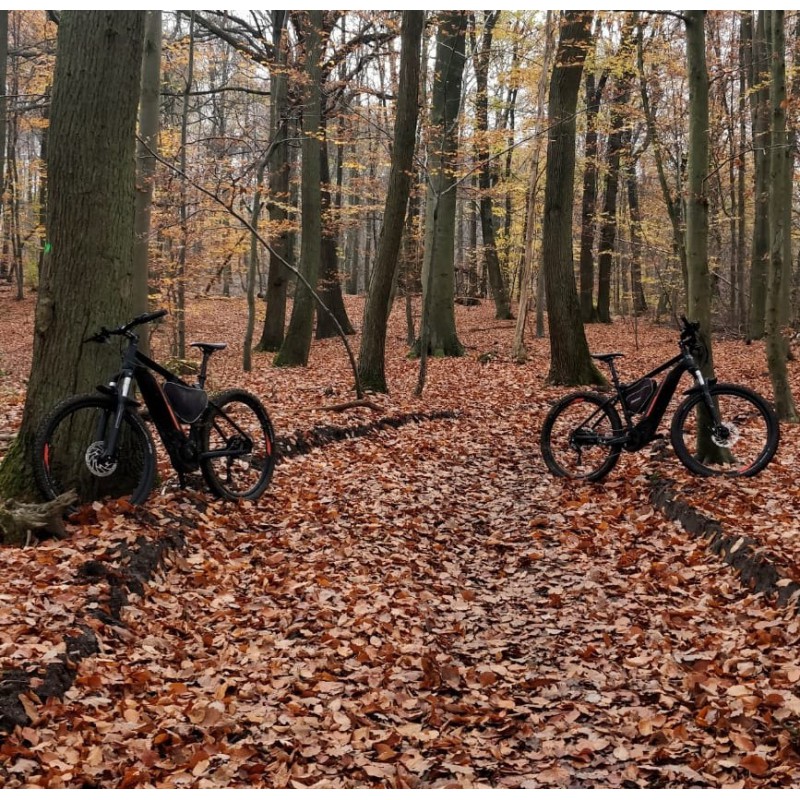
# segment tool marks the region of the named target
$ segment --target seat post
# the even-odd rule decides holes
[[[200,388],[204,388],[205,383],[207,375],[207,369],[208,361],[210,357],[211,353],[207,350],[203,350],[203,356],[200,370],[198,376],[198,384]]]
[[[613,357],[607,361],[612,378],[612,382],[616,391],[619,392],[620,390],[620,385],[619,380],[615,366]]]

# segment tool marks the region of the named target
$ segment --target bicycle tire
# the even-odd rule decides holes
[[[774,457],[778,447],[780,434],[777,417],[769,403],[762,397],[748,388],[732,384],[715,384],[708,389],[719,409],[725,430],[716,435],[718,440],[714,442],[702,393],[693,393],[678,406],[672,419],[670,434],[672,445],[678,458],[689,471],[700,476],[750,477],[764,469]],[[716,463],[708,460],[709,454],[713,457],[726,449],[731,457]],[[699,440],[705,430],[712,443]],[[716,445],[714,452],[708,449]],[[705,447],[706,455],[700,454]]]
[[[607,445],[596,443],[586,443],[582,445],[574,438],[582,426],[589,432],[598,432],[604,436],[619,435],[624,429],[617,410],[608,403],[608,398],[591,392],[582,391],[569,394],[557,402],[548,413],[542,427],[540,442],[543,458],[551,473],[562,478],[594,482],[602,479],[615,467],[621,451],[621,445]],[[598,463],[593,463],[587,471],[580,471],[584,455],[589,452],[597,453]],[[588,427],[582,425],[596,415],[597,419]]]
[[[255,396],[241,389],[231,389],[220,393],[211,398],[208,408],[199,422],[201,449],[200,465],[205,481],[213,493],[224,499],[237,500],[241,499],[254,500],[261,496],[269,485],[276,461],[274,430],[267,411]],[[239,456],[231,456],[223,451],[242,447],[241,434],[226,418],[227,414],[244,432],[252,444],[244,447],[248,451]],[[212,455],[219,450],[220,456]]]
[[[51,499],[71,489],[76,491],[78,499],[74,507],[108,497],[124,498],[134,505],[143,503],[152,489],[156,471],[155,447],[151,434],[138,415],[129,409],[123,413],[116,462],[112,465],[104,465],[103,470],[112,470],[105,475],[92,472],[90,448],[105,440],[107,433],[115,418],[117,404],[115,399],[87,393],[69,398],[57,405],[41,424],[35,438],[33,456],[34,475],[38,488],[46,498]]]

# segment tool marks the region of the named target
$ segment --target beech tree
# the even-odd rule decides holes
[[[787,296],[785,275],[791,268],[791,258],[786,258],[791,233],[785,210],[791,207],[791,180],[787,178],[793,170],[793,154],[789,145],[786,128],[786,77],[784,11],[768,11],[766,25],[771,79],[769,91],[770,101],[771,131],[769,163],[769,188],[768,211],[770,250],[766,312],[766,342],[768,366],[773,389],[776,411],[780,419],[795,422],[799,419],[793,398],[786,363],[787,345],[782,332],[782,325],[786,322],[783,299]]]
[[[398,86],[398,97],[392,153],[392,162],[381,233],[364,313],[364,321],[358,366],[359,374],[365,388],[380,392],[387,392],[385,370],[385,341],[392,286],[397,274],[400,249],[409,195],[415,147],[418,112],[418,91],[420,72],[420,55],[425,13],[421,11],[403,11],[401,58]]]
[[[37,302],[33,359],[20,432],[0,468],[0,493],[10,498],[33,493],[32,471],[28,457],[37,428],[50,409],[65,396],[90,389],[117,369],[119,356],[113,348],[81,343],[84,338],[103,326],[126,322],[133,314],[132,274],[134,231],[135,138],[145,11],[64,11],[61,16],[51,109],[51,131],[48,166],[50,191],[47,225],[51,256],[41,278]]]
[[[491,193],[494,168],[490,158],[490,149],[488,143],[488,80],[489,64],[494,30],[500,11],[490,11],[484,13],[484,24],[480,46],[474,56],[474,68],[476,80],[476,155],[479,166],[480,216],[487,276],[495,306],[497,319],[512,319],[508,295],[500,265],[494,227],[494,213]]]
[[[456,332],[454,305],[454,255],[456,204],[456,162],[458,151],[458,118],[461,100],[467,18],[465,12],[440,11],[436,42],[436,52],[428,137],[428,166],[429,170],[425,224],[425,246],[423,268],[423,328],[420,339],[420,351],[439,356],[461,356],[464,350]]]
[[[576,136],[576,106],[586,53],[591,41],[592,11],[569,11],[563,13],[561,30],[549,90],[549,127],[542,241],[542,260],[546,287],[551,353],[551,361],[548,379],[553,383],[569,385],[603,383],[604,379],[592,362],[581,319],[581,313],[573,267],[572,232]]]
[[[324,48],[323,37],[323,11],[303,12],[301,27],[304,49],[305,67],[304,84],[302,88],[303,106],[302,173],[301,195],[302,217],[300,271],[312,287],[316,285],[321,257],[321,237],[320,148],[318,139],[321,119],[321,107],[320,62]],[[304,283],[299,283],[296,289],[290,323],[284,340],[274,362],[275,366],[294,366],[307,364],[313,331],[314,303],[312,295]]]

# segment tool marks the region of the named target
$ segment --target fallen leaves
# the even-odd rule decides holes
[[[80,565],[99,560],[114,574],[113,547],[143,533],[157,540],[160,519],[176,503],[187,520],[188,542],[124,609],[119,625],[96,624],[101,651],[81,662],[74,684],[63,698],[42,703],[33,690],[20,697],[31,720],[0,742],[0,779],[6,786],[99,787],[581,787],[794,786],[800,776],[796,734],[800,712],[797,620],[744,591],[723,565],[645,505],[652,454],[625,455],[605,485],[572,485],[547,475],[537,449],[538,421],[559,389],[542,385],[547,343],[533,341],[531,363],[520,368],[500,357],[477,370],[473,359],[432,361],[425,409],[459,408],[461,415],[338,442],[280,464],[271,489],[258,504],[227,505],[168,486],[147,505],[155,522],[133,526],[129,512],[100,506],[66,540],[25,551],[5,551],[3,602],[0,606],[0,655],[4,668],[25,668],[58,656],[85,609],[108,606],[108,584],[76,581]],[[315,344],[309,370],[271,370],[265,360],[251,377],[238,374],[236,343],[215,366],[218,385],[244,382],[265,399],[279,431],[364,422],[365,409],[349,409],[344,419],[311,412],[322,384],[346,398],[350,379],[334,343]],[[696,496],[706,491],[731,518],[775,524],[779,510],[766,496],[771,468],[747,485],[695,482],[673,460],[657,464]],[[393,396],[386,413],[406,413],[416,368],[397,345],[389,354]],[[199,302],[188,321],[199,337],[242,328],[244,308],[231,301],[223,324]],[[632,370],[659,359],[665,335],[642,328],[643,350],[624,364]],[[487,319],[480,342],[482,352],[500,335]],[[624,334],[619,326],[590,328],[595,339]],[[472,320],[487,309],[459,309]]]

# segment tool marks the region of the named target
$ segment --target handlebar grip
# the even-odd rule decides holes
[[[169,311],[162,309],[157,311],[143,314],[137,317],[125,326],[127,328],[131,328],[135,326],[142,325],[163,317],[167,315]]]

